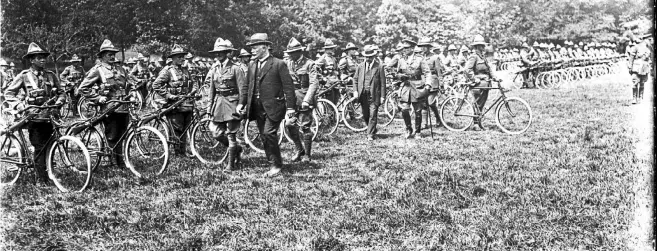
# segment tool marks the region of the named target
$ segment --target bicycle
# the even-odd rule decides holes
[[[63,135],[59,132],[71,126],[62,123],[51,114],[49,120],[53,126],[54,132],[47,141],[45,152],[32,153],[32,155],[46,154],[46,168],[49,178],[61,192],[82,192],[89,186],[92,176],[90,153],[85,145],[76,137]],[[22,131],[23,127],[38,116],[38,112],[32,112],[27,114],[13,123],[9,122],[6,128],[0,129],[0,171],[0,185],[11,185],[15,183],[24,169],[35,164],[27,146],[27,141]],[[14,116],[32,109],[38,111],[46,109],[61,109],[61,105],[47,105],[58,98],[54,97],[40,105],[29,105],[24,108],[13,113]]]
[[[163,134],[156,129],[150,126],[139,126],[140,120],[135,110],[128,108],[129,118],[127,129],[119,138],[115,147],[110,147],[104,134],[99,132],[96,126],[110,113],[118,109],[122,106],[126,106],[130,107],[134,102],[129,95],[120,100],[111,100],[107,102],[108,108],[93,117],[83,121],[76,121],[66,133],[68,135],[79,135],[82,141],[87,147],[93,160],[92,169],[95,170],[100,164],[104,156],[112,156],[115,148],[121,146],[123,150],[121,156],[126,166],[133,174],[139,178],[150,178],[162,174],[168,166],[169,160],[169,150],[167,141]]]
[[[530,106],[526,101],[518,97],[506,97],[507,90],[501,87],[500,82],[492,81],[497,83],[497,87],[476,87],[469,85],[464,94],[446,99],[440,106],[441,121],[446,128],[451,131],[463,131],[470,127],[476,118],[479,128],[485,129],[481,123],[486,113],[488,113],[495,106],[495,114],[497,126],[506,133],[511,134],[520,134],[526,131],[532,123],[533,115]],[[501,95],[487,108],[482,113],[477,106],[473,106],[471,102],[467,100],[467,95],[472,89],[483,90],[488,90],[499,89]]]

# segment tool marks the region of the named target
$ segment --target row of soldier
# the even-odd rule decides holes
[[[58,78],[53,72],[45,69],[45,61],[49,53],[32,42],[24,58],[32,65],[16,76],[3,92],[8,99],[16,101],[19,90],[25,90],[27,103],[39,105],[49,96],[60,95],[55,104],[64,103],[63,92],[52,92],[53,87],[62,90],[60,83],[81,83],[71,90],[102,106],[110,100],[123,99],[132,87],[145,92],[150,90],[155,93],[155,101],[161,108],[176,101],[206,83],[210,85],[210,104],[206,110],[213,118],[212,128],[214,137],[228,146],[229,152],[225,171],[234,170],[241,157],[242,150],[236,136],[242,119],[255,120],[262,137],[267,158],[272,164],[266,176],[278,175],[284,168],[277,138],[279,124],[284,120],[296,148],[291,161],[310,160],[312,148],[311,116],[318,88],[339,81],[349,88],[349,93],[359,100],[365,120],[368,124],[367,140],[375,140],[377,132],[377,112],[386,96],[388,75],[402,82],[399,92],[402,118],[405,126],[405,138],[422,137],[422,110],[427,109],[435,113],[436,124],[440,125],[436,99],[443,86],[443,76],[461,71],[475,86],[490,86],[492,81],[501,81],[494,75],[493,58],[487,56],[487,44],[482,36],[476,35],[469,45],[473,50],[472,55],[467,48],[456,55],[456,46],[447,47],[448,54],[441,53],[439,46],[426,37],[416,40],[409,38],[402,40],[390,55],[384,56],[377,45],[366,45],[362,50],[350,43],[344,50],[345,56],[339,59],[334,56],[337,45],[326,39],[322,54],[312,61],[304,52],[306,47],[292,37],[288,43],[284,60],[273,57],[270,52],[272,44],[264,33],[253,34],[247,44],[251,52],[242,49],[239,54],[230,41],[218,38],[210,52],[215,57],[206,73],[198,62],[193,62],[191,54],[176,44],[166,58],[170,62],[160,69],[146,65],[145,57],[140,57],[131,69],[122,67],[114,57],[118,51],[109,40],[105,40],[97,53],[98,63],[86,73],[82,68],[77,57],[72,58],[72,66],[67,67]],[[45,121],[36,121],[28,126],[31,142],[35,148],[37,171],[45,180],[45,158],[41,153],[52,127]],[[107,141],[112,146],[116,145],[129,121],[127,109],[118,109],[103,120]],[[168,118],[176,134],[184,140],[183,130],[191,121],[195,102],[183,102]],[[488,90],[478,90],[473,92],[481,109],[484,105],[488,95]],[[116,147],[114,158],[119,166],[123,166],[120,147]],[[534,51],[545,57],[556,57],[556,53],[542,52],[540,43]],[[190,155],[183,143],[176,153]],[[533,53],[532,47],[524,45],[525,54]],[[594,45],[587,49],[607,52]],[[578,53],[577,45],[565,47]],[[411,113],[414,109],[416,121],[411,121]],[[333,102],[340,93],[334,92]],[[497,58],[503,58],[504,52],[500,52]],[[203,81],[193,81],[201,76]]]

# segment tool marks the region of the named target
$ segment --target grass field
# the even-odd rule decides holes
[[[518,136],[507,135],[498,130],[491,115],[485,123],[489,130],[456,133],[440,128],[434,129],[434,140],[428,137],[412,140],[401,139],[403,122],[397,121],[380,131],[383,138],[372,142],[365,141],[365,135],[340,128],[332,140],[315,143],[313,163],[291,164],[292,172],[281,177],[266,179],[260,175],[268,169],[264,156],[253,153],[246,155],[242,169],[226,176],[216,167],[203,165],[195,160],[175,159],[163,177],[148,184],[136,184],[128,170],[105,169],[96,174],[94,186],[84,194],[60,194],[55,187],[33,186],[31,173],[15,186],[4,190],[0,209],[2,242],[0,248],[4,250],[398,250],[643,250],[654,246],[654,237],[650,231],[653,220],[650,215],[653,174],[652,135],[644,120],[652,121],[652,103],[648,98],[639,106],[630,105],[631,90],[623,76],[586,82],[579,86],[560,90],[520,90],[509,95],[525,98],[531,105],[535,116],[533,125],[526,133]],[[292,154],[291,143],[284,143],[284,157]]]

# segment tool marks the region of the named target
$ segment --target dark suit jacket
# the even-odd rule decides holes
[[[378,59],[374,59],[369,71],[366,70],[365,62],[358,64],[355,74],[356,80],[354,86],[353,84],[354,90],[359,94],[358,98],[360,98],[362,94],[365,87],[366,83],[369,83],[370,92],[372,96],[372,100],[376,105],[380,105],[381,97],[386,97],[386,80],[383,65]]]
[[[258,60],[250,61],[247,75],[248,85],[241,86],[239,103],[245,106],[248,119],[255,119],[255,116],[251,112],[255,90],[256,82],[260,81],[260,99],[267,115],[271,120],[278,121],[283,120],[286,112],[286,108],[291,109],[295,109],[296,105],[296,101],[295,88],[286,63],[284,61],[270,55],[266,60],[263,66],[258,72],[258,76],[255,76]]]

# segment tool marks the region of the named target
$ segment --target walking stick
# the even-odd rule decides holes
[[[430,103],[427,111],[428,115],[427,118],[429,126],[430,133],[432,141],[433,139],[434,141],[433,134],[432,125],[431,120],[432,120],[430,115],[432,111],[431,106],[431,104]],[[434,98],[434,102],[436,101]]]

